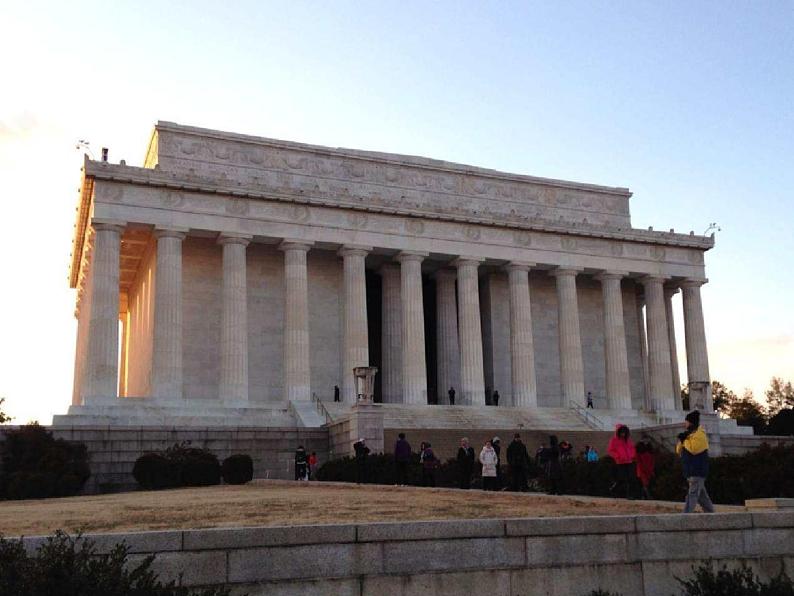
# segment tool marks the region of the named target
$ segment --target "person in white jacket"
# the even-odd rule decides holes
[[[479,460],[482,465],[482,476],[483,490],[496,490],[497,466],[498,458],[490,440],[485,442],[479,456]]]

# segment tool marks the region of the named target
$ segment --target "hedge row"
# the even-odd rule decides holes
[[[713,501],[724,504],[743,504],[746,499],[772,497],[794,497],[794,446],[772,446],[765,444],[757,450],[741,456],[727,456],[711,458],[707,486]],[[610,490],[613,480],[613,462],[609,457],[605,457],[594,463],[577,460],[563,461],[560,488],[563,493],[596,496],[611,496]],[[686,487],[679,458],[668,452],[656,453],[656,473],[650,488],[652,498],[677,501],[684,499]],[[323,481],[357,482],[357,463],[351,457],[327,461],[317,472],[317,479]],[[393,455],[379,454],[367,458],[367,482],[377,484],[396,484],[396,472]],[[453,459],[441,464],[436,473],[436,486],[453,487],[458,486],[459,470],[457,461]],[[528,474],[533,486],[541,490],[546,490],[546,481],[538,467],[532,464]],[[409,467],[409,483],[417,485],[421,483],[421,468],[416,454]],[[481,486],[479,464],[475,464],[473,488]],[[508,466],[502,466],[506,485],[510,472]]]
[[[157,490],[166,488],[211,486],[220,484],[222,478],[228,484],[243,484],[253,479],[253,463],[250,455],[236,454],[225,459],[222,465],[214,454],[205,449],[190,447],[188,443],[180,443],[173,446],[162,452],[147,453],[139,457],[134,464],[133,476],[140,487],[147,490]]]

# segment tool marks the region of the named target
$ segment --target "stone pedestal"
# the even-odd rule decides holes
[[[365,439],[366,445],[370,448],[371,454],[384,453],[384,416],[380,405],[369,402],[359,402],[351,408],[350,419],[350,434],[348,443],[349,449],[348,455],[352,455],[353,450],[352,446],[355,441],[361,438]]]

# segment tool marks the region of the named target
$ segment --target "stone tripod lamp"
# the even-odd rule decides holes
[[[355,379],[357,398],[357,402],[362,403],[372,403],[374,391],[374,379],[378,371],[378,367],[354,367],[353,372]]]

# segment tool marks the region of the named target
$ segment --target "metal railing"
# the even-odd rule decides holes
[[[321,417],[325,420],[325,424],[330,424],[334,421],[327,409],[324,405],[322,401],[315,392],[312,392],[311,399]]]
[[[577,403],[574,402],[569,405],[584,421],[590,427],[597,430],[608,430],[606,427],[604,422],[596,415],[588,411],[588,409]]]

